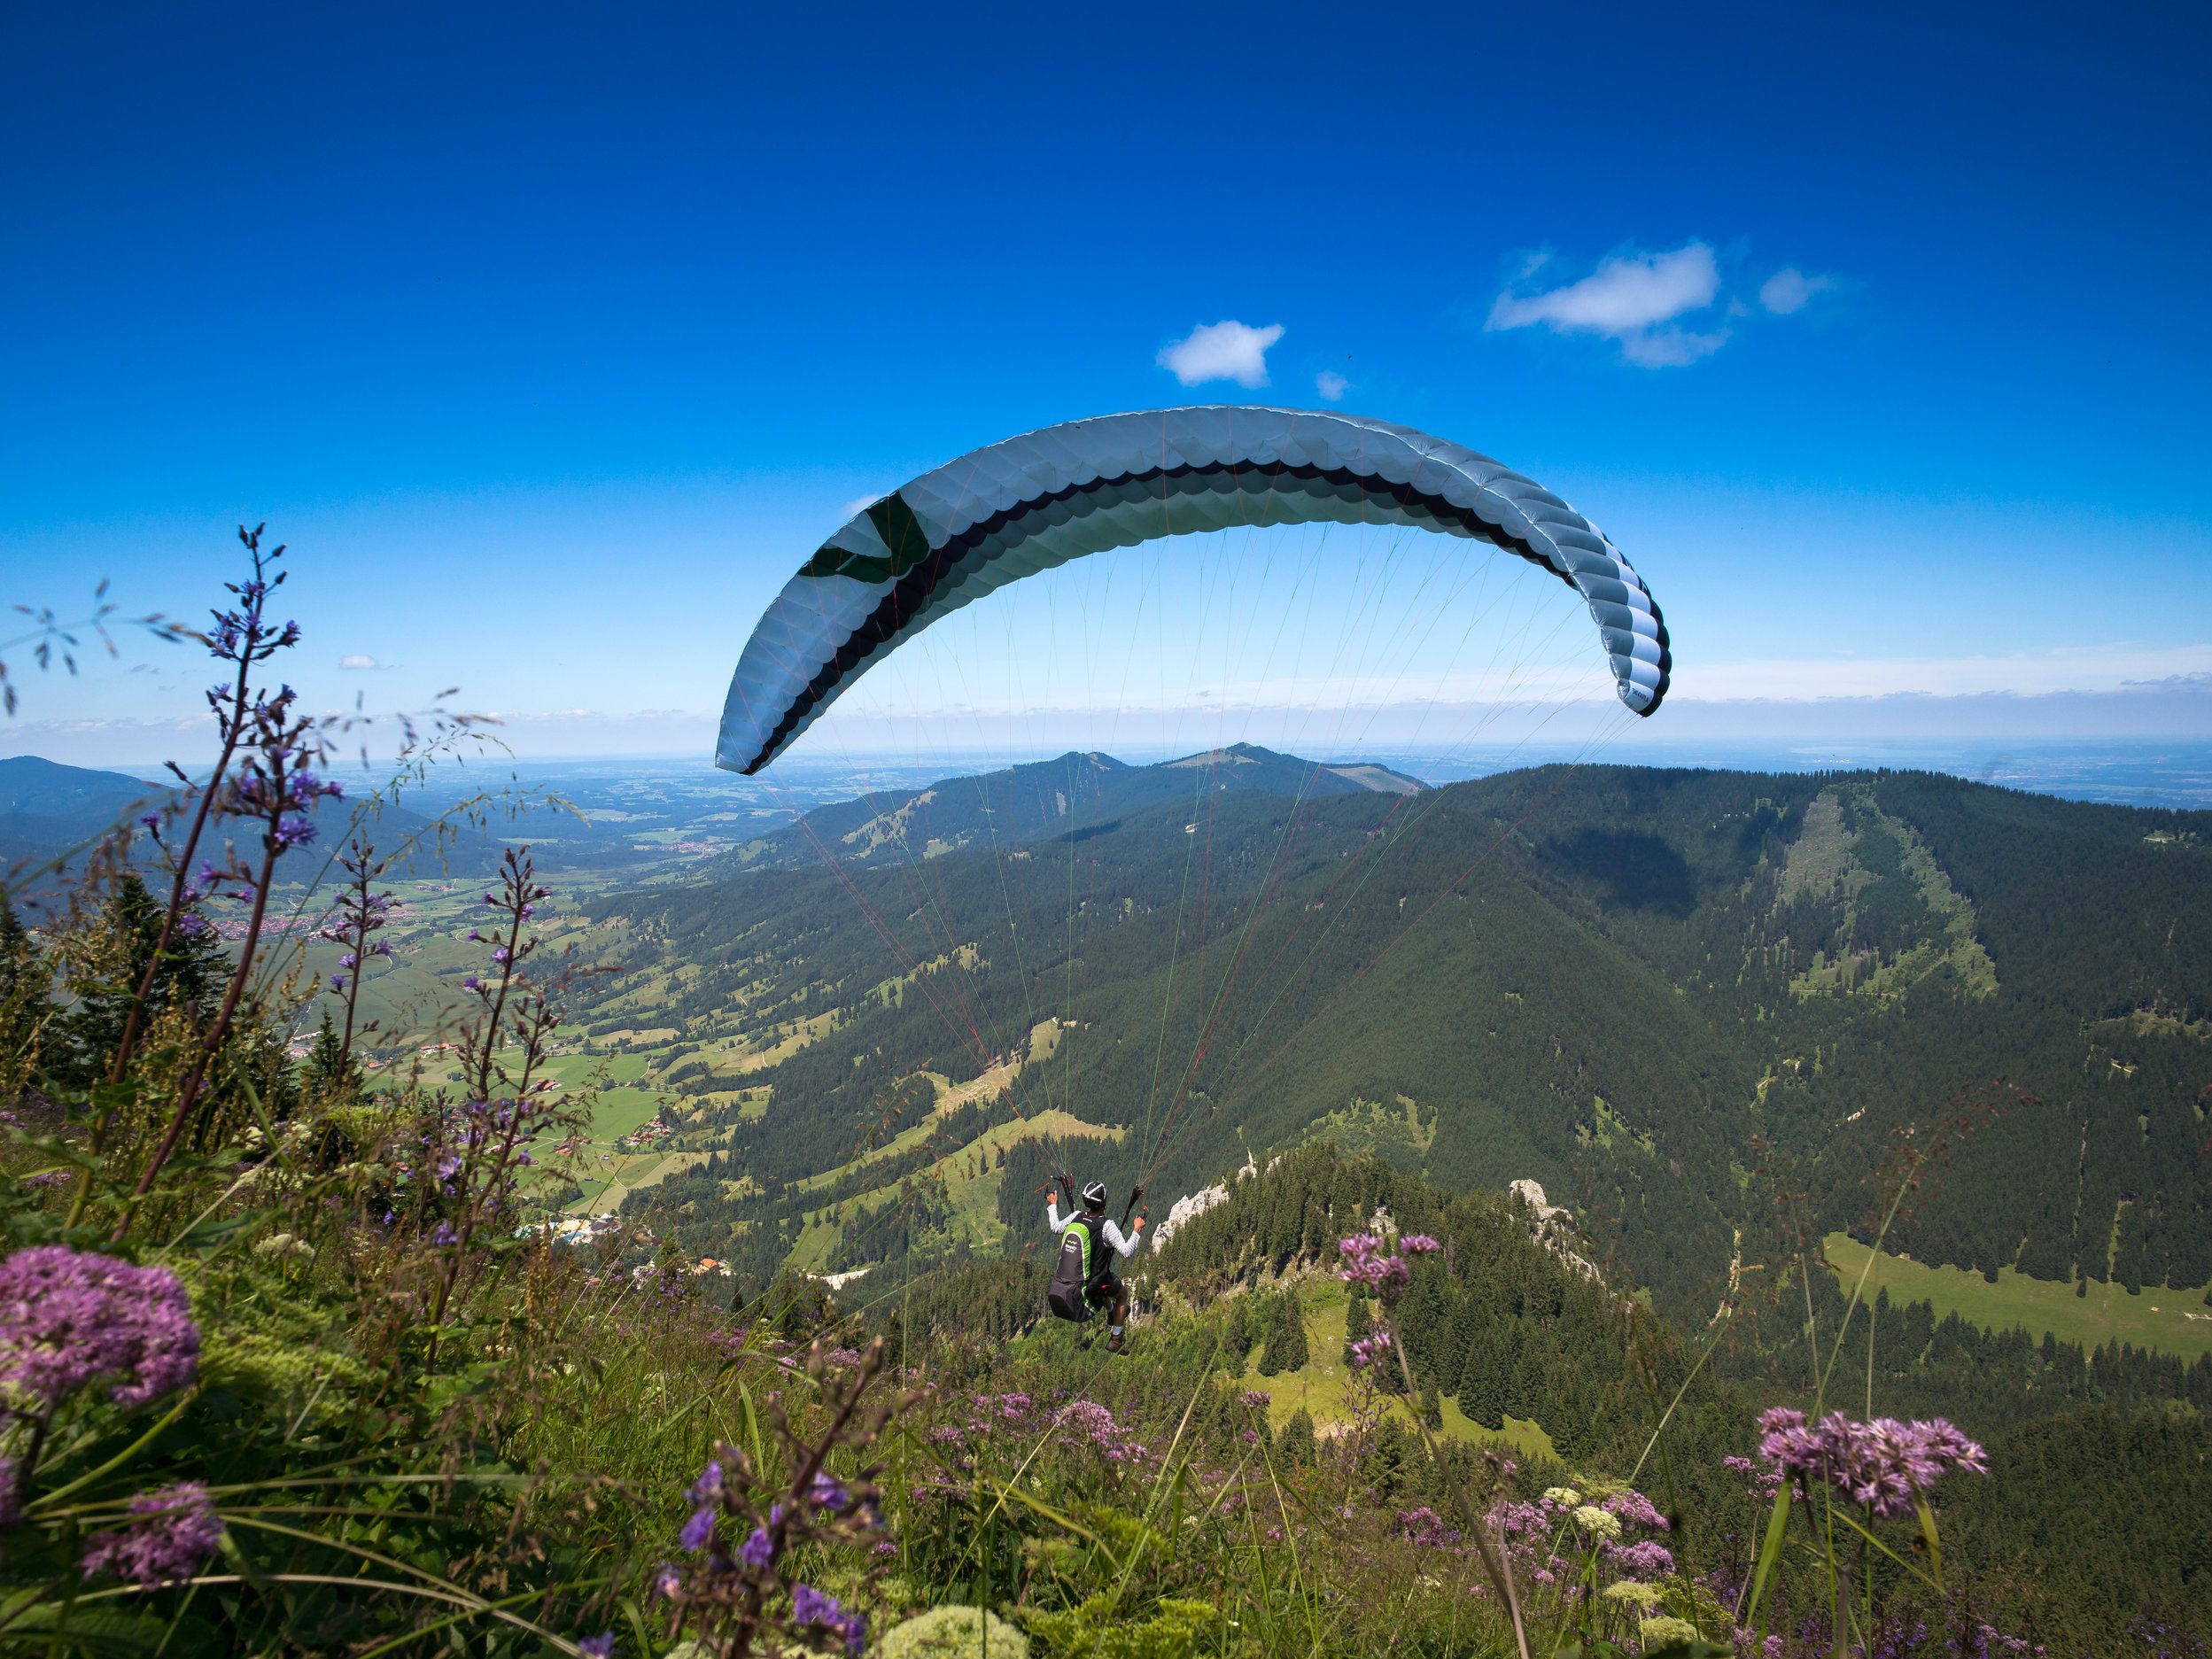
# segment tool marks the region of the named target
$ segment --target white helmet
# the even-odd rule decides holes
[[[1107,1190],[1104,1182],[1095,1180],[1083,1188],[1083,1198],[1087,1208],[1095,1210],[1103,1209],[1106,1201]]]

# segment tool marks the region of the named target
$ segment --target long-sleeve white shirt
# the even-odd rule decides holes
[[[1098,1230],[1106,1242],[1119,1257],[1127,1258],[1137,1248],[1138,1238],[1126,1236],[1116,1221],[1109,1218],[1103,1220]],[[1057,1236],[1067,1225],[1078,1218],[1078,1213],[1072,1211],[1064,1219],[1058,1210],[1056,1198],[1048,1197],[1048,1227]]]

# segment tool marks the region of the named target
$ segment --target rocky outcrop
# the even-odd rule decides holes
[[[1152,1245],[1155,1251],[1164,1248],[1177,1230],[1192,1220],[1226,1200],[1229,1195],[1229,1183],[1225,1182],[1207,1188],[1176,1201],[1154,1233]],[[1246,1164],[1234,1173],[1233,1180],[1243,1180],[1258,1173],[1249,1153]]]
[[[1525,1209],[1530,1220],[1532,1237],[1564,1262],[1593,1281],[1601,1277],[1598,1268],[1573,1247],[1579,1236],[1571,1210],[1549,1204],[1544,1188],[1533,1179],[1522,1178],[1510,1183],[1510,1191]]]

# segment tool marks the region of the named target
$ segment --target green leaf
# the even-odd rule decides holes
[[[1747,1628],[1755,1627],[1760,1606],[1781,1556],[1791,1498],[1791,1490],[1786,1483],[1778,1491],[1753,1576],[1749,1597],[1738,1622]]]

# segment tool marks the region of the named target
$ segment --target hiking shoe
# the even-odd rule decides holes
[[[1126,1345],[1124,1335],[1111,1332],[1107,1337],[1106,1345],[1109,1352],[1118,1353],[1123,1351]]]

